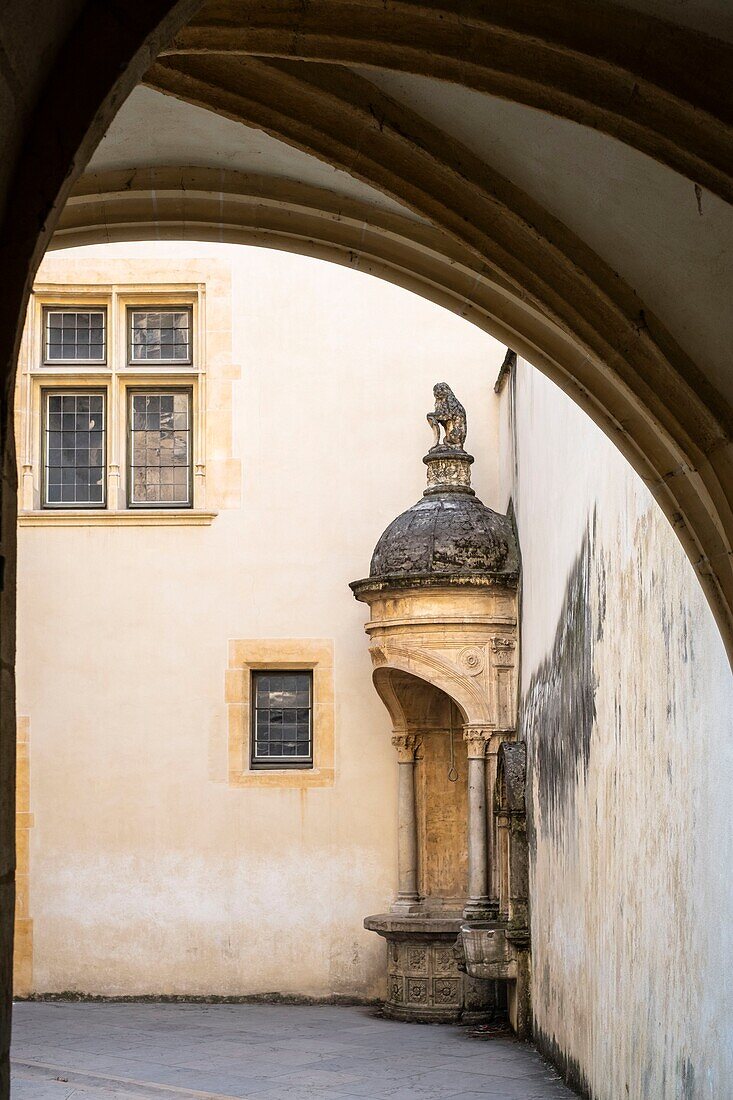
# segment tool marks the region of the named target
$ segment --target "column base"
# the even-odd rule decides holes
[[[469,901],[463,911],[463,916],[465,920],[471,923],[490,921],[498,919],[498,902],[488,898],[480,898]]]
[[[416,914],[422,912],[420,899],[416,897],[413,899],[402,899],[398,898],[390,907],[389,912],[395,914]]]

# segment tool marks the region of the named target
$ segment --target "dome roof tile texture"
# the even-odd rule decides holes
[[[519,568],[518,553],[514,530],[510,518],[495,512],[484,505],[473,494],[464,492],[441,492],[426,495],[389,525],[378,541],[371,561],[370,578],[391,577],[427,576],[516,575]]]

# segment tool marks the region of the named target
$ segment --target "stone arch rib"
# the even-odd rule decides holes
[[[387,6],[379,0],[312,0],[306,5],[297,0],[209,0],[195,19],[182,29],[166,52],[170,55],[248,55],[378,67],[441,79],[531,106],[603,131],[671,167],[729,202],[733,200],[733,108],[728,109],[733,47],[647,15],[598,0],[589,3],[548,0],[540,6],[531,0],[495,4],[463,3],[459,12],[451,3],[399,0]]]
[[[453,241],[487,273],[496,273],[512,294],[571,338],[579,353],[573,372],[574,381],[595,400],[615,427],[611,435],[645,479],[674,526],[696,568],[723,633],[733,642],[733,570],[731,566],[730,439],[733,416],[729,407],[628,286],[600,258],[540,206],[450,138],[381,93],[366,80],[334,67],[253,59],[177,58],[155,64],[145,79],[154,88],[262,130],[329,163],[396,199]]]

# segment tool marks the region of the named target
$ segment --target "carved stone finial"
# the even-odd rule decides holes
[[[437,383],[433,388],[435,399],[435,411],[427,414],[427,419],[433,429],[434,443],[423,460],[428,468],[428,484],[424,495],[428,496],[434,493],[456,492],[475,495],[471,487],[470,467],[474,459],[463,448],[467,431],[466,411],[446,383]],[[442,425],[444,438],[440,439]]]
[[[435,399],[435,408],[433,412],[427,414],[427,419],[433,430],[434,436],[433,448],[448,447],[463,450],[467,432],[467,421],[465,409],[455,396],[448,383],[441,382],[432,387]],[[442,443],[440,437],[440,429],[442,425],[444,432],[444,438]]]

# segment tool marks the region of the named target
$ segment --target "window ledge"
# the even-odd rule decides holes
[[[43,510],[18,512],[18,525],[22,527],[41,527],[50,526],[73,527],[111,526],[210,526],[218,512],[190,509],[134,509],[122,511],[92,510],[60,510],[45,509]]]
[[[258,787],[263,788],[289,788],[300,789],[333,786],[335,773],[333,768],[318,768],[306,769],[294,768],[292,769],[277,769],[238,771],[232,770],[229,774],[229,783],[231,787],[248,788]]]

